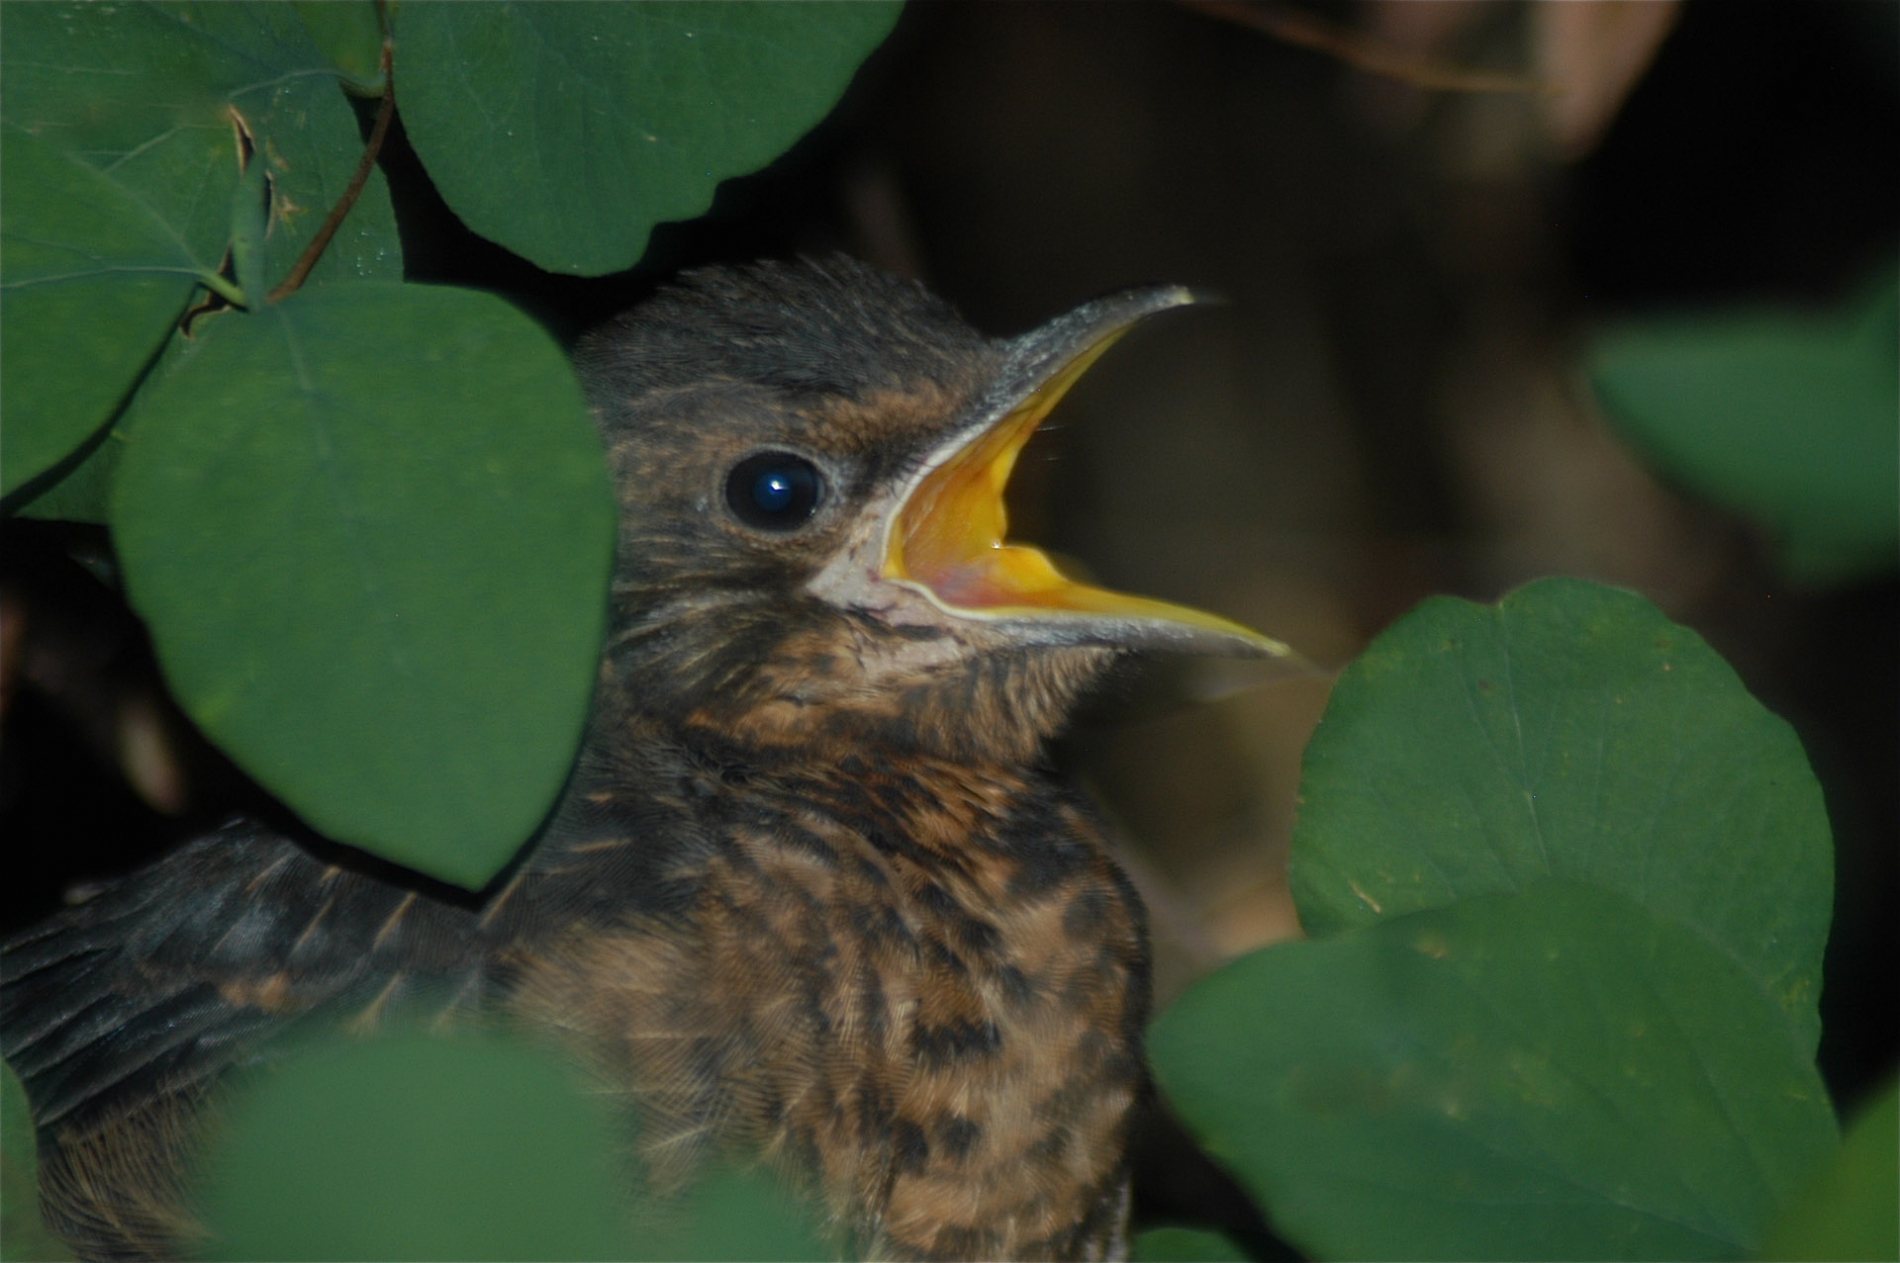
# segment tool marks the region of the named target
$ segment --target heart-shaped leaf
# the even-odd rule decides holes
[[[1745,965],[1782,1009],[1805,1048],[1817,1044],[1821,955],[1832,909],[1831,840],[1820,792],[1793,731],[1748,695],[1731,668],[1696,635],[1633,594],[1578,580],[1548,579],[1524,586],[1492,607],[1434,597],[1392,625],[1343,673],[1306,753],[1289,873],[1304,927],[1315,937],[1557,875],[1615,890],[1694,930]]]
[[[1197,985],[1152,1030],[1151,1051],[1158,1078],[1175,1110],[1266,1206],[1277,1229],[1319,1258],[1675,1259],[1740,1257],[1759,1241],[1772,1213],[1836,1144],[1833,1117],[1812,1060],[1750,974],[1695,933],[1616,893],[1563,881],[1539,881],[1514,894],[1479,897],[1313,942],[1286,944],[1248,955]]]
[[[189,714],[240,763],[325,833],[450,881],[480,887],[528,837],[565,778],[590,695],[602,626],[615,519],[597,441],[566,358],[536,325],[497,298],[471,291],[369,282],[301,292],[256,314],[228,314],[206,324],[194,347],[143,393],[129,421],[111,518],[131,600],[150,625],[168,680]]]
[[[406,132],[445,200],[472,229],[548,269],[592,275],[626,269],[637,261],[656,222],[694,217],[709,206],[718,180],[762,167],[820,120],[897,17],[898,5],[882,3],[646,3],[635,5],[549,2],[404,6],[397,21],[396,66]]]
[[[1307,754],[1292,857],[1295,896],[1313,941],[1259,951],[1198,984],[1155,1026],[1150,1047],[1159,1085],[1190,1128],[1263,1202],[1278,1229],[1316,1257],[1511,1258],[1738,1258],[1760,1242],[1766,1222],[1834,1143],[1832,1115],[1813,1065],[1819,961],[1829,914],[1831,852],[1817,787],[1791,732],[1754,702],[1708,646],[1634,595],[1577,580],[1543,580],[1487,608],[1437,597],[1396,622],[1341,676]]]

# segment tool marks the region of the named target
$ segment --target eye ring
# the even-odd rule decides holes
[[[726,501],[733,514],[748,527],[782,534],[799,529],[811,519],[825,494],[824,478],[812,461],[793,453],[773,450],[756,453],[736,463],[726,480]]]

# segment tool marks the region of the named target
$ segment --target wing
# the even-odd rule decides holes
[[[227,1070],[270,1056],[274,1038],[301,1023],[367,1030],[397,1011],[498,1011],[525,961],[642,913],[676,921],[694,898],[694,857],[711,843],[690,821],[690,807],[708,792],[670,789],[703,774],[657,757],[609,718],[585,752],[572,789],[512,873],[479,896],[465,895],[323,843],[296,841],[252,822],[237,822],[198,840],[0,946],[0,1049],[25,1084],[40,1139],[42,1200],[50,1225],[89,1256],[164,1256],[188,1248],[194,1226],[180,1208],[183,1165],[191,1153],[200,1099]]]
[[[252,823],[238,822],[200,839],[0,947],[0,1048],[26,1087],[41,1133],[80,1131],[155,1097],[200,1089],[229,1065],[247,1059],[266,1037],[317,1011],[335,1012],[355,1003],[363,1020],[426,990],[456,1003],[480,990],[486,954],[471,933],[479,915],[391,881],[325,863],[292,841]]]
[[[201,1099],[226,1070],[268,1055],[272,1039],[306,1018],[374,1024],[383,1013],[423,997],[450,1006],[479,1003],[492,960],[480,913],[384,878],[326,863],[296,843],[256,824],[239,822],[206,836],[0,946],[0,1050],[22,1079],[35,1118],[41,1159],[41,1198],[48,1224],[86,1257],[169,1257],[191,1247],[199,1231],[182,1198]]]

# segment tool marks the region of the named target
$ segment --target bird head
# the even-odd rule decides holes
[[[1043,552],[1008,540],[1003,492],[1018,453],[1068,388],[1125,331],[1145,316],[1193,301],[1181,287],[1141,289],[1093,301],[1015,339],[986,339],[922,288],[844,259],[701,270],[582,341],[575,360],[600,424],[619,495],[621,520],[608,677],[620,705],[758,746],[868,737],[960,757],[1027,758],[1062,722],[1080,691],[1118,654],[1141,649],[1281,657],[1285,646],[1213,614],[1093,586],[1065,577]]]

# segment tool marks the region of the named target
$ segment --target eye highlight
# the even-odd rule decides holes
[[[806,458],[782,451],[766,451],[747,457],[733,468],[726,482],[726,499],[734,515],[746,525],[766,531],[787,532],[800,528],[812,517],[824,494],[823,480],[817,468]]]

